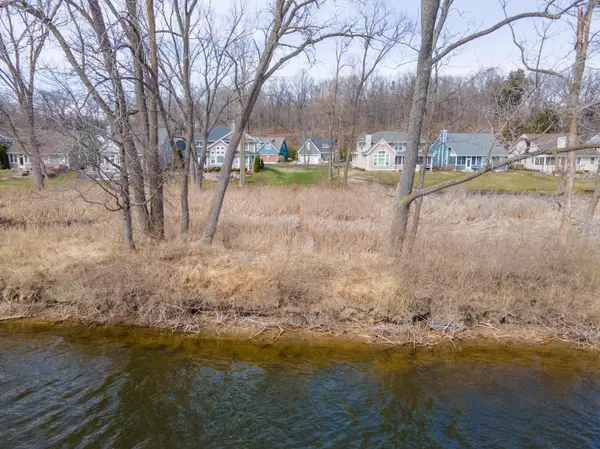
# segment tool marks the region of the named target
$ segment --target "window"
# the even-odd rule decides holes
[[[28,155],[26,155],[25,158],[25,163],[28,164],[30,163],[30,159]]]
[[[590,162],[592,165],[595,164],[595,159],[596,158],[592,157],[590,158]]]
[[[554,165],[555,161],[555,158],[553,157],[548,157],[547,156],[545,165],[549,166]]]
[[[457,159],[457,164],[455,165],[466,165],[466,157],[462,156],[458,156]]]
[[[390,165],[389,160],[389,154],[384,150],[379,150],[374,156],[374,166],[388,166]]]
[[[540,166],[544,165],[544,158],[542,157],[537,157],[536,156],[534,165],[539,166]]]
[[[451,166],[456,165],[456,156],[449,156],[448,162],[448,166],[449,165]]]
[[[399,142],[395,144],[395,151],[397,152],[401,152],[403,151],[403,147],[401,142],[400,144]]]
[[[17,163],[17,159],[16,155],[13,154],[9,154],[9,162],[12,163]]]
[[[404,156],[395,156],[395,164],[398,165],[403,165],[404,160]]]

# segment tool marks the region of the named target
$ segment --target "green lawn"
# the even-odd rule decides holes
[[[274,167],[272,166],[266,166],[260,173],[251,173],[246,182],[250,185],[262,186],[269,185],[316,185],[326,182],[327,178],[327,166],[307,167],[292,165]]]
[[[9,170],[0,170],[0,187],[24,187],[28,188],[33,186],[32,177],[8,177],[15,174],[15,171]],[[72,184],[77,178],[77,171],[72,171],[67,173],[59,175],[53,178],[44,180],[47,186],[62,186]]]
[[[505,173],[488,173],[462,185],[470,191],[479,192],[533,193],[556,193],[559,179],[551,176],[533,172],[511,170]],[[396,184],[400,177],[400,172],[353,172],[352,175],[358,179],[369,180],[390,185]],[[425,186],[431,186],[438,183],[459,178],[466,173],[439,171],[426,173]],[[582,192],[587,191],[593,191],[594,187],[592,180],[576,179],[576,191]]]
[[[556,193],[558,178],[538,173],[512,170],[506,173],[488,173],[482,176],[462,185],[462,187],[474,192],[536,193],[544,193],[551,194]],[[289,186],[300,185],[305,186],[326,184],[327,176],[327,166],[309,166],[280,164],[276,166],[266,166],[260,173],[249,173],[247,183],[251,186]],[[356,183],[359,179],[364,182],[375,182],[393,186],[397,183],[400,177],[400,172],[365,172],[351,169],[349,175]],[[14,172],[6,170],[0,170],[0,187],[24,187],[28,188],[32,186],[31,178],[5,178]],[[458,178],[465,175],[464,173],[440,171],[426,173],[426,186],[430,186],[441,182]],[[48,186],[62,186],[73,184],[77,178],[77,172],[70,172],[45,181]],[[589,192],[594,190],[593,180],[576,179],[576,188],[577,192]],[[334,184],[338,182],[337,174],[338,169],[334,166]],[[343,175],[343,168],[339,168],[341,178]],[[207,181],[207,187],[211,187],[212,183]]]

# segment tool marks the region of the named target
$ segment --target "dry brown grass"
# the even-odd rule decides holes
[[[346,190],[334,188],[232,188],[227,197],[218,233],[212,248],[178,241],[177,191],[168,196],[166,242],[155,243],[138,234],[138,250],[130,252],[121,247],[119,214],[82,201],[74,191],[47,192],[40,196],[19,187],[1,189],[0,214],[2,221],[0,256],[0,315],[73,316],[97,322],[120,322],[194,329],[210,320],[216,325],[237,320],[324,329],[354,325],[378,335],[385,329],[417,325],[431,329],[449,331],[485,326],[518,325],[542,326],[573,338],[589,339],[600,327],[600,252],[596,245],[575,239],[567,249],[556,244],[559,211],[551,199],[529,196],[470,196],[462,192],[425,199],[422,225],[415,255],[399,262],[388,258],[387,233],[393,199],[390,191],[378,186],[355,186]],[[213,192],[191,192],[192,239],[198,236]]]

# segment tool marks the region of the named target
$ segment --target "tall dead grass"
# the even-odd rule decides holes
[[[138,250],[131,252],[121,247],[119,214],[106,211],[103,207],[85,202],[73,191],[34,193],[20,188],[2,189],[0,204],[0,289],[0,315],[72,315],[99,322],[123,322],[154,325],[190,324],[210,315],[217,323],[225,317],[267,317],[271,320],[311,326],[334,326],[340,323],[355,323],[366,326],[423,323],[433,328],[439,327],[513,324],[520,325],[600,327],[600,252],[596,244],[574,239],[567,248],[557,244],[559,212],[551,199],[529,196],[471,196],[464,193],[447,194],[425,199],[417,248],[411,257],[400,261],[389,259],[387,234],[393,201],[391,192],[380,186],[354,186],[348,189],[326,188],[232,188],[227,196],[218,232],[212,247],[180,242],[176,190],[167,197],[166,242],[156,243],[138,233]],[[191,191],[191,239],[200,235],[203,217],[211,203],[212,191]],[[96,202],[102,202],[101,193],[90,192]]]

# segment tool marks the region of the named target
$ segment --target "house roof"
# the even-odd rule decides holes
[[[12,137],[8,136],[9,135],[0,134],[0,144],[4,144],[8,147],[10,147],[12,145],[13,141]]]
[[[567,135],[554,133],[555,134],[524,134],[518,139],[521,140],[527,139],[540,150],[548,151],[549,152],[557,148],[565,147],[567,139]],[[587,156],[600,157],[600,149],[591,148],[589,149],[585,149],[574,151],[579,156]],[[591,144],[600,143],[600,135],[596,135],[585,142]],[[558,139],[561,138],[565,139],[564,145],[559,145]]]
[[[284,138],[286,137],[264,136],[266,137],[256,137],[255,139],[259,140],[259,141],[264,143],[269,142],[276,148],[281,151],[281,148],[286,139]]]
[[[406,132],[400,131],[379,131],[371,134],[371,142],[376,143],[382,139],[391,144],[398,142],[406,142],[408,136]],[[362,141],[366,140],[367,133],[363,133],[359,135],[358,140]]]
[[[311,141],[317,148],[319,152],[329,151],[329,146],[332,141],[328,138],[316,137],[307,138],[301,139],[300,144],[300,149],[304,146],[306,142]],[[334,144],[338,141],[335,137],[333,140]]]
[[[221,139],[228,135],[232,130],[229,126],[225,125],[219,125],[213,127],[209,133],[208,138],[208,143],[216,142],[216,141]],[[202,135],[203,134],[199,133],[194,136],[195,141],[202,141]]]
[[[40,154],[44,155],[59,154],[67,154],[73,151],[77,144],[75,139],[57,131],[42,129],[38,129],[36,132],[36,136],[39,146]],[[12,144],[7,151],[7,153],[20,154],[29,152],[21,145],[21,143],[18,139],[14,138]],[[28,142],[24,141],[26,146]],[[26,135],[24,131],[22,135]]]
[[[508,156],[508,149],[490,133],[448,133],[446,144],[448,145],[457,156],[486,156],[489,154],[492,156]],[[435,145],[439,144],[439,141]]]

